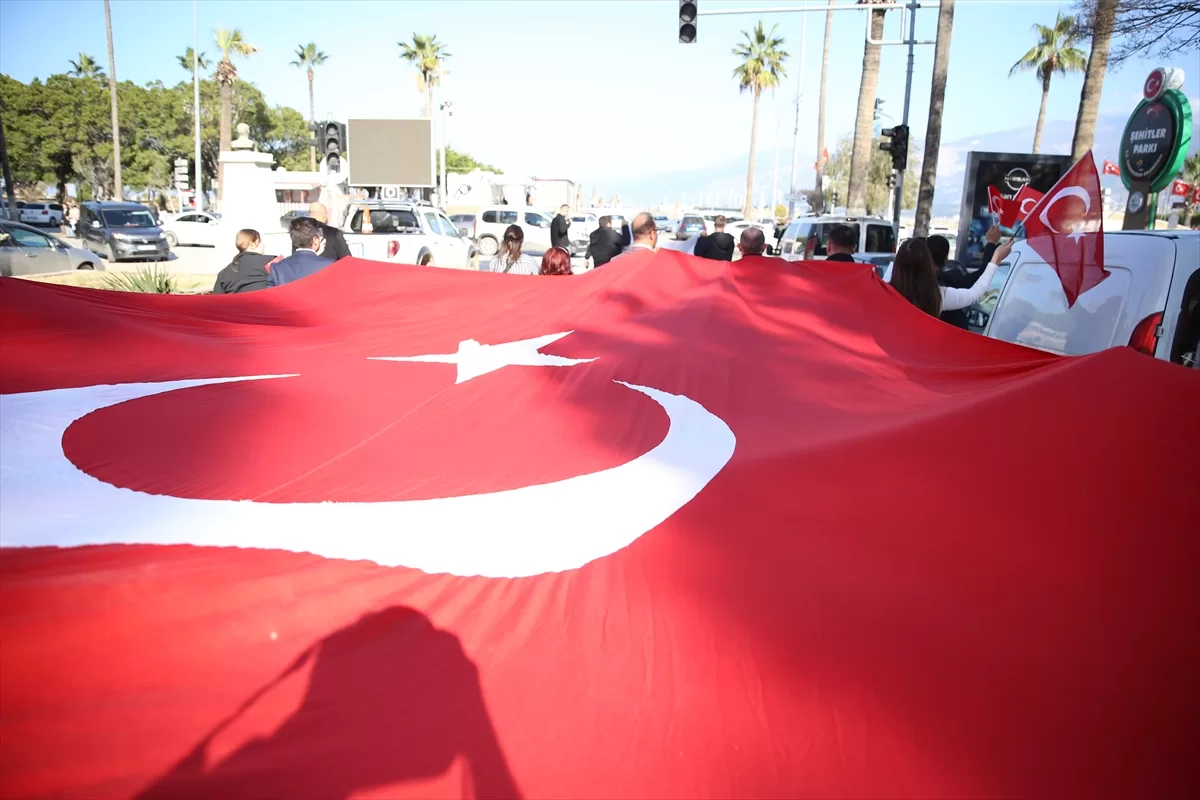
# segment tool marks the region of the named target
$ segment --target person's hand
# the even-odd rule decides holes
[[[987,244],[995,244],[1000,240],[1001,236],[1000,230],[996,225],[992,225],[987,232],[985,237]]]
[[[995,264],[999,264],[1008,257],[1012,250],[1014,245],[1014,240],[1009,240],[996,249],[991,260]]]

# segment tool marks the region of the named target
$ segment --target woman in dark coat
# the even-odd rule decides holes
[[[254,291],[267,288],[269,265],[276,258],[263,254],[263,244],[259,233],[252,229],[243,229],[238,232],[236,239],[236,246],[239,252],[234,258],[218,275],[212,294],[230,294]]]

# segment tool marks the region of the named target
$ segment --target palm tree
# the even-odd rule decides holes
[[[1037,43],[1012,66],[1010,76],[1019,71],[1034,71],[1042,84],[1042,99],[1036,126],[1032,150],[1034,154],[1039,153],[1052,75],[1083,71],[1086,61],[1083,52],[1074,46],[1078,36],[1075,20],[1071,17],[1064,17],[1060,11],[1053,26],[1035,24],[1031,30],[1039,37]]]
[[[1072,159],[1077,161],[1093,146],[1099,104],[1108,62],[1109,52],[1117,12],[1118,0],[1097,0],[1094,17],[1091,22],[1092,41],[1083,83],[1072,146]]]
[[[314,67],[324,64],[327,60],[327,55],[318,49],[316,44],[311,42],[306,45],[297,45],[296,60],[289,63],[293,66],[307,70],[307,74],[310,105],[310,123],[315,123],[314,78]],[[315,147],[310,144],[310,167],[313,172],[317,169],[315,153]]]
[[[121,170],[120,136],[117,87],[111,15],[111,10],[109,0],[104,0],[109,68],[108,80],[111,102],[111,119],[113,154],[113,200],[123,200],[123,192]]]
[[[930,102],[922,165],[914,223],[914,236],[927,236],[932,207],[940,146],[942,118],[953,24],[954,0],[941,0],[934,57]]]
[[[776,89],[786,75],[782,65],[789,55],[782,47],[784,40],[775,36],[777,25],[768,34],[760,21],[752,33],[743,31],[744,41],[736,46],[731,52],[743,61],[732,72],[738,82],[740,91],[752,91],[754,100],[746,194],[743,206],[743,217],[749,219],[751,214],[755,160],[755,146],[759,101],[763,89]]]
[[[856,120],[847,190],[846,204],[848,213],[860,215],[866,213],[866,195],[873,148],[873,132],[876,93],[877,89],[881,54],[879,46],[868,43],[864,44],[864,53]],[[871,39],[878,40],[882,37],[885,14],[883,10],[872,10],[870,22]],[[859,4],[870,5],[884,0],[859,0]]]
[[[825,156],[825,119],[827,78],[829,63],[829,56],[833,19],[831,10],[826,10],[818,109],[817,156],[814,191],[810,196],[823,199],[823,171],[827,160]],[[812,209],[819,214],[824,210],[822,201],[822,207]]]
[[[183,55],[177,56],[177,59],[181,67],[185,69],[188,73],[192,73],[195,68],[204,70],[211,66],[211,62],[207,59],[206,55],[203,51],[196,55],[192,47],[188,47]],[[195,64],[192,62],[195,57]]]
[[[72,68],[67,74],[73,77],[105,79],[105,74],[99,65],[92,57],[85,53],[80,53],[78,61],[72,60],[68,60]]]
[[[258,48],[247,42],[239,29],[218,28],[215,35],[216,44],[223,56],[217,66],[216,75],[220,88],[219,150],[226,151],[230,149],[232,138],[232,85],[237,77],[237,71],[231,59],[235,56],[248,56],[257,52]],[[219,169],[218,201],[222,199],[224,190],[223,169]]]
[[[440,60],[451,57],[444,43],[438,42],[436,36],[419,35],[414,33],[411,45],[404,42],[397,42],[402,49],[401,58],[415,65],[420,76],[418,85],[425,96],[424,116],[432,118],[433,104],[433,87],[437,82],[437,72]]]

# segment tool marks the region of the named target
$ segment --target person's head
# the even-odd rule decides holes
[[[320,250],[323,240],[320,224],[314,219],[307,217],[299,217],[292,220],[289,227],[289,231],[292,244],[295,249],[309,249],[315,252]]]
[[[724,215],[717,215],[714,220],[714,227],[715,231],[723,231],[726,225],[727,221]]]
[[[322,224],[328,224],[328,210],[321,202],[311,202],[308,207],[308,216]]]
[[[539,275],[572,275],[569,251],[561,247],[553,247],[543,255]]]
[[[892,269],[891,286],[917,308],[935,317],[940,314],[942,304],[936,269],[925,241],[918,238],[912,238],[902,243],[898,249]]]
[[[935,268],[939,269],[945,266],[948,260],[950,247],[949,242],[946,238],[940,235],[931,235],[926,238],[925,241]]]
[[[569,206],[566,204],[562,204],[559,209],[559,213],[565,217],[569,214]]]
[[[514,224],[507,227],[503,235],[497,256],[502,261],[510,264],[514,262],[520,257],[523,244],[524,234],[521,227]]]
[[[598,218],[598,226],[601,228],[611,228],[612,222],[612,217],[608,215],[605,215]]]
[[[828,255],[841,254],[851,255],[857,250],[858,242],[858,235],[854,228],[848,225],[838,224],[831,228],[828,235],[827,250]]]
[[[631,226],[631,230],[634,243],[645,245],[651,247],[657,246],[657,224],[652,214],[645,212],[640,212],[635,216]]]
[[[740,252],[745,256],[755,256],[762,255],[765,249],[766,240],[763,231],[757,227],[752,226],[744,229],[740,235],[738,246]]]
[[[236,235],[235,242],[236,247],[239,253],[250,252],[254,252],[261,253],[263,249],[260,235],[255,229],[240,229]]]

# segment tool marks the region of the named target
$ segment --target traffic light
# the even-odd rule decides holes
[[[680,0],[679,7],[679,43],[694,43],[696,39],[697,0]]]
[[[328,172],[335,173],[340,170],[341,162],[341,154],[346,151],[346,124],[334,121],[329,121],[319,124],[318,140],[320,152],[324,155]]]
[[[880,145],[880,149],[891,154],[893,168],[898,171],[905,171],[907,164],[909,129],[904,125],[898,125],[893,128],[881,130],[881,134],[885,139]]]

